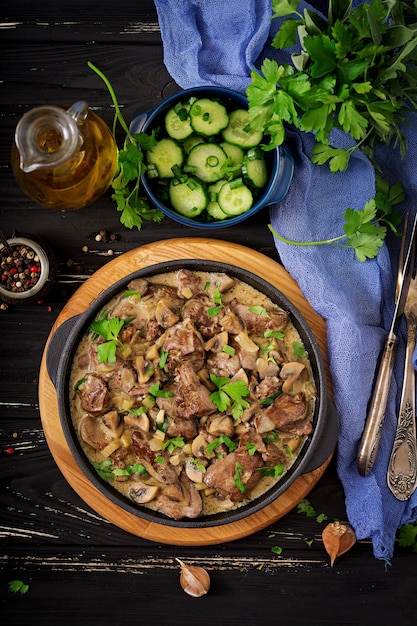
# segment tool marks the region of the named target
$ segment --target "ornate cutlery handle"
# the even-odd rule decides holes
[[[417,317],[412,313],[408,319],[406,355],[403,387],[398,424],[387,472],[387,482],[390,489],[396,498],[402,501],[409,499],[417,485],[417,450],[415,404],[415,372],[412,362],[412,357],[416,342]]]
[[[396,345],[396,336],[390,333],[386,339],[384,348],[374,387],[373,393],[369,407],[364,429],[358,450],[357,461],[359,473],[363,476],[367,476],[370,472],[374,464],[379,447],[390,385],[394,362],[394,356]]]

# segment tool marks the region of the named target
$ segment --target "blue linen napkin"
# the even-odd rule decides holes
[[[376,259],[360,263],[352,250],[329,246],[296,247],[273,238],[283,264],[299,284],[304,295],[327,323],[329,362],[333,380],[335,405],[341,421],[337,453],[337,470],[344,489],[348,517],[359,539],[371,538],[375,557],[388,561],[393,554],[396,531],[402,525],[417,520],[417,491],[407,503],[398,502],[386,485],[387,466],[394,437],[403,372],[405,327],[403,322],[378,457],[372,471],[366,478],[359,475],[357,468],[357,451],[364,425],[378,358],[391,323],[399,244],[398,238],[388,236]],[[279,24],[278,19],[271,20],[271,0],[159,0],[155,0],[164,47],[164,62],[173,79],[184,89],[204,85],[218,85],[245,92],[252,67],[260,67],[263,57],[274,58],[280,63],[291,63],[288,53],[272,49],[270,42]],[[327,167],[312,164],[308,155],[314,143],[311,135],[288,129],[287,143],[295,159],[295,172],[288,196],[270,210],[271,224],[277,232],[292,240],[304,241],[321,240],[342,234],[345,208],[361,209],[375,194],[374,169],[362,153],[354,151],[347,172],[332,174]],[[411,202],[417,195],[417,122],[414,117],[411,127],[405,130],[409,143],[407,158],[402,161],[397,150],[382,147],[376,152],[383,176],[392,183],[402,181],[408,199],[400,208],[414,219],[415,209]],[[334,133],[334,145],[345,145],[347,140],[343,133]]]

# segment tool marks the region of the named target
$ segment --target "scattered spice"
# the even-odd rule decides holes
[[[95,236],[95,241],[98,242],[106,243],[113,242],[118,240],[118,236],[116,233],[110,232],[110,233],[105,230],[100,230]]]
[[[38,255],[28,246],[22,244],[12,245],[12,255],[10,255],[7,249],[3,248],[0,252],[0,283],[3,288],[13,293],[19,293],[27,291],[35,286],[39,279],[41,274],[41,263]]]
[[[182,588],[187,594],[193,597],[200,597],[204,595],[209,591],[210,585],[210,578],[208,572],[203,568],[195,566],[188,566],[178,558],[176,558],[177,562],[181,565],[180,582]]]
[[[331,559],[330,564],[332,567],[336,558],[342,555],[352,548],[356,541],[356,536],[354,531],[350,524],[336,521],[337,522],[330,523],[323,529],[322,536],[324,546]]]

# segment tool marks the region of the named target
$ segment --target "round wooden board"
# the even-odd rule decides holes
[[[82,285],[70,299],[59,315],[52,329],[44,351],[40,369],[39,384],[39,403],[42,423],[49,448],[61,472],[78,495],[95,511],[109,521],[128,532],[151,541],[174,545],[212,545],[238,539],[263,529],[286,514],[304,498],[321,477],[330,461],[331,455],[321,467],[307,474],[302,475],[275,501],[263,509],[244,519],[228,524],[205,528],[182,528],[150,522],[123,510],[109,500],[92,485],[76,463],[65,440],[60,424],[56,392],[46,370],[46,348],[56,328],[69,318],[86,310],[98,295],[116,281],[137,270],[157,263],[180,259],[200,259],[224,262],[249,270],[273,284],[292,301],[304,316],[314,333],[323,356],[328,378],[330,380],[327,358],[326,330],[324,322],[315,312],[302,295],[298,286],[282,266],[264,255],[241,245],[219,240],[200,238],[181,238],[155,242],[127,252],[112,260],[100,269]]]

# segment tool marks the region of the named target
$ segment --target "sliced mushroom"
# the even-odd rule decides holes
[[[233,376],[229,382],[242,381],[247,385],[249,384],[248,376],[246,371],[244,368],[240,368]]]
[[[211,351],[216,353],[221,352],[228,342],[228,331],[224,331],[215,335],[211,338],[205,343],[204,347],[206,351]]]
[[[223,328],[227,331],[232,334],[238,334],[244,330],[244,325],[242,321],[234,312],[227,308],[224,313],[221,319],[221,324]]]
[[[299,377],[305,368],[305,364],[298,362],[288,362],[283,365],[280,372],[280,378],[284,381],[282,387],[283,392],[286,393],[290,391],[294,383]]]
[[[103,430],[112,438],[117,438],[121,436],[123,432],[124,426],[123,422],[120,417],[117,411],[113,410],[103,415],[101,419]]]
[[[135,503],[142,504],[147,503],[155,499],[159,492],[161,488],[157,485],[148,485],[141,482],[137,482],[130,488],[129,492],[129,496]]]
[[[234,433],[234,423],[233,419],[229,416],[223,414],[219,414],[210,417],[207,424],[208,433],[215,436],[226,435],[232,437]]]
[[[260,379],[269,378],[273,376],[277,376],[279,372],[279,367],[277,363],[272,359],[261,358],[257,358],[255,367]]]
[[[146,360],[142,354],[135,356],[135,368],[137,372],[138,376],[138,381],[142,384],[148,382],[151,377],[153,373],[153,369],[149,362]]]
[[[138,292],[141,296],[145,295],[148,289],[149,285],[148,281],[146,279],[142,278],[131,280],[128,285],[129,290],[133,290]]]
[[[93,449],[100,450],[105,448],[111,439],[108,433],[104,432],[101,421],[88,415],[81,419],[79,426],[79,433],[83,441],[90,445]]]
[[[208,369],[209,368],[203,368],[197,372],[198,377],[201,383],[205,385],[210,391],[215,391],[216,387],[210,378],[210,373]]]
[[[149,432],[150,426],[150,420],[147,414],[144,412],[136,416],[130,413],[124,416],[124,421],[125,425],[131,426],[144,432]]]
[[[197,461],[194,459],[188,459],[185,466],[185,470],[187,475],[190,480],[197,484],[203,483],[203,479],[205,471],[205,469],[199,469],[199,465],[201,465],[201,461]]]
[[[179,317],[169,306],[169,302],[167,298],[161,298],[157,303],[155,309],[155,317],[159,324],[162,328],[166,329],[174,325],[179,321]]]
[[[250,353],[257,354],[259,350],[259,346],[249,338],[247,332],[243,331],[235,335],[235,340],[243,350]]]
[[[211,458],[207,454],[206,450],[208,443],[207,437],[201,432],[192,442],[192,452],[195,457],[200,458],[206,457],[207,458]],[[214,456],[214,452],[213,454],[210,456]]]

